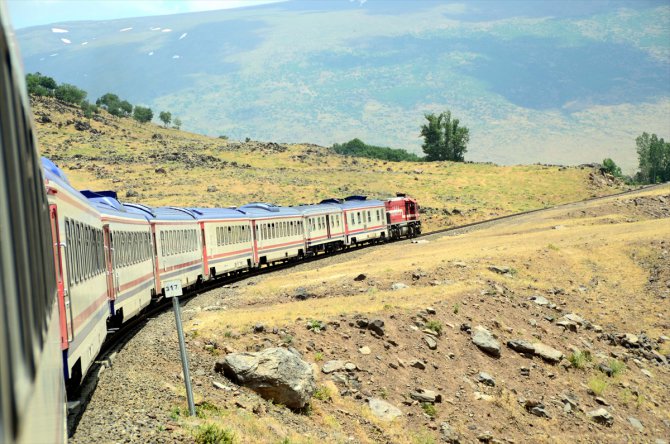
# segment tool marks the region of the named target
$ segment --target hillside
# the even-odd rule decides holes
[[[655,189],[526,215],[487,226],[377,247],[298,266],[291,270],[246,280],[196,297],[183,308],[198,417],[188,418],[172,312],[154,318],[123,348],[102,375],[72,442],[190,442],[218,429],[234,432],[233,443],[368,443],[577,442],[664,442],[670,434],[670,306],[670,184]],[[213,370],[215,363],[231,352],[256,351],[273,347],[294,347],[313,368],[318,389],[309,409],[298,413],[264,400]],[[498,358],[482,351],[472,341],[482,325],[500,346]],[[368,405],[385,403],[399,409],[400,416],[389,422],[374,415]]]
[[[33,99],[32,104],[42,153],[64,169],[73,185],[79,189],[116,190],[122,200],[157,205],[200,206],[237,206],[254,201],[272,202],[281,205],[317,202],[325,198],[361,194],[377,197],[389,197],[401,191],[417,198],[423,207],[425,226],[428,231],[440,228],[612,193],[622,189],[621,185],[590,168],[531,165],[507,166],[481,164],[385,162],[337,155],[328,148],[307,144],[246,143],[203,136],[150,124],[141,125],[130,119],[120,119],[104,112],[88,121],[78,109],[49,99]]]
[[[637,164],[634,139],[645,130],[668,139],[667,117],[670,113],[670,7],[665,0],[572,2],[568,9],[560,2],[507,1],[499,4],[485,0],[454,3],[431,1],[396,1],[296,0],[256,7],[155,17],[61,23],[16,31],[27,72],[37,71],[88,90],[91,101],[110,91],[134,103],[151,106],[155,110],[168,110],[182,119],[185,128],[199,133],[278,142],[308,141],[328,146],[358,137],[370,144],[420,151],[420,130],[424,113],[451,109],[473,133],[467,159],[505,164],[531,163],[580,164],[612,158],[631,174]]]

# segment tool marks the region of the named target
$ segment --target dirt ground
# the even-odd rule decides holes
[[[111,367],[106,369],[71,442],[205,442],[206,430],[228,431],[236,443],[327,443],[548,442],[666,442],[670,434],[670,208],[670,184],[653,190],[540,212],[486,226],[370,248],[306,264],[211,291],[193,299],[183,308],[198,417],[188,418],[173,315],[170,311],[153,318],[116,356]],[[314,368],[318,389],[307,410],[296,412],[261,398],[247,388],[237,386],[212,370],[216,360],[233,351],[256,351],[275,346],[296,348]],[[518,353],[506,344],[520,339],[548,345],[564,356],[551,363],[531,353]],[[470,332],[480,325],[487,329],[500,345],[500,357],[494,358],[474,345]],[[403,415],[389,422],[375,417],[368,406],[369,398],[381,399],[400,409]],[[334,359],[356,364],[347,371],[323,374],[323,364]],[[442,402],[421,403],[410,396],[421,388],[439,393]],[[361,327],[365,320],[383,319],[383,336]],[[611,415],[611,425],[599,423],[588,414],[602,407]],[[326,329],[307,329],[318,320]],[[437,343],[431,350],[427,335]]]

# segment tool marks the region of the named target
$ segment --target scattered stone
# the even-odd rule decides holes
[[[614,373],[613,369],[610,368],[610,367],[603,363],[599,363],[601,364],[598,364],[597,369],[608,376],[608,377],[612,377]]]
[[[433,315],[437,314],[436,313],[436,310],[432,307],[427,307],[425,310],[428,314]]]
[[[309,292],[306,288],[302,287],[297,287],[299,288],[296,288],[294,297],[298,300],[305,300],[311,298],[315,296],[314,294]]]
[[[380,319],[376,319],[369,322],[367,328],[375,333],[380,336],[383,336],[385,332],[384,329],[384,321]]]
[[[345,365],[344,361],[338,360],[332,360],[324,363],[321,371],[326,374],[341,370],[343,369]]]
[[[215,186],[208,186],[207,191],[208,192],[217,192],[218,190],[219,189]]]
[[[352,372],[357,370],[358,369],[357,365],[349,362],[345,364],[344,369],[349,372]]]
[[[444,442],[448,444],[460,444],[461,436],[456,432],[455,432],[447,422],[443,422],[440,426],[441,435]]]
[[[366,279],[366,275],[364,274],[360,274],[354,278],[354,281],[362,281]]]
[[[467,334],[471,334],[472,327],[468,324],[466,323],[464,323],[460,325],[460,331],[466,332]]]
[[[441,395],[433,391],[419,388],[414,391],[410,392],[410,398],[416,400],[420,402],[434,403],[438,403],[442,401]]]
[[[545,298],[542,296],[538,295],[536,296],[532,296],[530,299],[536,304],[541,306],[545,306],[549,304],[550,302]]]
[[[525,409],[530,413],[536,416],[544,418],[551,418],[546,409],[543,403],[537,401],[527,400],[524,405]]]
[[[521,339],[516,340],[508,341],[507,346],[513,350],[519,353],[530,354],[534,354],[535,350],[533,344],[525,340]]]
[[[480,372],[478,376],[478,381],[486,385],[493,387],[495,386],[495,381],[493,377],[487,373],[483,372]]]
[[[256,324],[253,329],[254,333],[261,333],[265,331],[265,326],[262,324]]]
[[[399,290],[404,289],[409,287],[406,284],[402,283],[394,283],[391,288],[393,289],[391,290]]]
[[[637,419],[633,417],[628,417],[628,420],[631,425],[640,432],[642,432],[644,431],[644,427],[641,422]]]
[[[610,405],[604,398],[600,397],[596,397],[595,399],[596,403],[597,403],[601,405],[608,406]]]
[[[226,390],[227,388],[225,385],[219,382],[215,381],[213,381],[212,384],[215,388],[222,390]]]
[[[627,332],[621,340],[622,345],[623,345],[629,348],[635,348],[639,346],[639,340],[638,336]]]
[[[489,270],[499,274],[507,274],[511,271],[510,267],[506,266],[499,266],[495,265],[493,266],[489,266],[488,268]]]
[[[476,345],[483,351],[488,354],[499,359],[500,355],[500,345],[496,339],[493,336],[487,329],[481,326],[475,326],[472,336],[472,342]]]
[[[402,416],[402,412],[396,407],[387,402],[380,399],[375,398],[371,398],[368,400],[368,404],[372,412],[376,417],[385,421],[391,421],[397,417]]]
[[[371,351],[369,347],[368,346],[364,346],[358,349],[359,353],[364,354],[362,355],[367,355],[371,354]]]
[[[435,339],[430,335],[425,335],[424,337],[424,341],[425,341],[429,348],[429,349],[434,350],[437,348],[437,343]]]
[[[645,369],[641,369],[641,372],[646,376],[650,378],[653,378],[653,375],[649,370]]]
[[[457,262],[452,262],[453,265],[459,268],[467,268],[467,264],[463,262],[459,261],[455,261]]]
[[[302,408],[308,403],[316,388],[315,380],[311,365],[303,360],[296,351],[278,347],[279,348],[270,348],[257,353],[231,353],[216,363],[215,370],[234,382],[245,386],[255,391],[264,398],[291,408]]]
[[[521,367],[520,370],[520,375],[522,376],[529,377],[530,375],[530,369],[526,367]]]
[[[139,194],[136,190],[132,189],[130,189],[126,191],[126,197],[138,197],[139,195]]]
[[[613,416],[604,408],[601,408],[596,410],[588,412],[587,416],[597,423],[605,425],[609,427],[613,424],[614,420]]]
[[[534,354],[540,357],[546,361],[554,364],[560,362],[563,357],[563,353],[545,344],[537,342],[533,344],[534,350]]]
[[[414,360],[410,362],[410,366],[415,368],[423,370],[426,368],[425,365],[422,361],[418,360]]]
[[[489,402],[494,400],[494,397],[490,395],[482,393],[478,391],[475,391],[474,394],[475,400],[483,400]]]

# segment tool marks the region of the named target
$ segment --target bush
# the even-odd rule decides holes
[[[133,110],[133,106],[129,102],[125,100],[121,100],[116,94],[111,93],[107,93],[102,96],[96,100],[96,105],[100,106],[105,109],[111,114],[118,117],[126,117],[130,115]]]
[[[140,123],[145,123],[151,121],[153,117],[153,112],[150,108],[146,107],[139,106],[135,106],[133,113],[133,118]]]
[[[194,434],[196,444],[233,444],[235,441],[235,435],[230,429],[222,429],[214,424],[205,424],[197,427]]]
[[[441,322],[436,320],[430,320],[425,325],[427,329],[431,330],[437,334],[438,336],[441,335],[441,334],[443,327]]]
[[[588,362],[592,362],[592,357],[590,351],[584,351],[584,352],[577,350],[568,356],[568,360],[569,360],[573,367],[580,369],[584,368]]]
[[[94,113],[96,114],[100,111],[97,105],[89,103],[87,100],[82,100],[80,104],[80,106],[85,117],[90,118],[91,118]]]
[[[611,158],[607,158],[603,160],[603,169],[608,173],[616,177],[621,177],[622,173],[620,167],[616,165],[616,164]]]
[[[608,365],[611,370],[612,370],[612,376],[616,376],[620,374],[624,371],[626,367],[624,363],[621,361],[614,359],[609,361]]]
[[[608,386],[608,382],[600,376],[595,376],[588,381],[588,386],[591,391],[597,396],[601,396],[604,392]]]
[[[26,83],[28,94],[38,96],[53,96],[54,92],[57,87],[56,81],[52,77],[45,76],[38,72],[34,73],[30,73],[26,75]]]
[[[313,397],[321,401],[329,401],[332,399],[332,395],[331,391],[328,387],[324,386],[319,386],[315,391]]]
[[[64,84],[57,86],[54,92],[55,97],[59,100],[67,103],[74,104],[79,104],[85,99],[87,95],[86,91],[84,91],[71,84]]]
[[[434,405],[430,403],[423,403],[421,406],[423,410],[429,417],[433,418],[437,415],[436,409]]]
[[[333,149],[336,153],[348,156],[369,158],[395,162],[404,161],[419,162],[423,160],[420,157],[403,149],[398,149],[368,145],[357,138],[342,144],[334,144]]]

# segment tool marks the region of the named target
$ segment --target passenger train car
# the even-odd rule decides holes
[[[0,3],[0,443],[57,443],[66,441],[66,422],[65,393],[62,375],[61,345],[68,340],[61,337],[62,313],[58,308],[63,302],[58,291],[63,283],[56,279],[56,269],[62,266],[62,250],[52,242],[52,234],[58,230],[58,222],[50,210],[46,195],[23,77],[19,64],[19,58],[10,35],[4,1]]]

